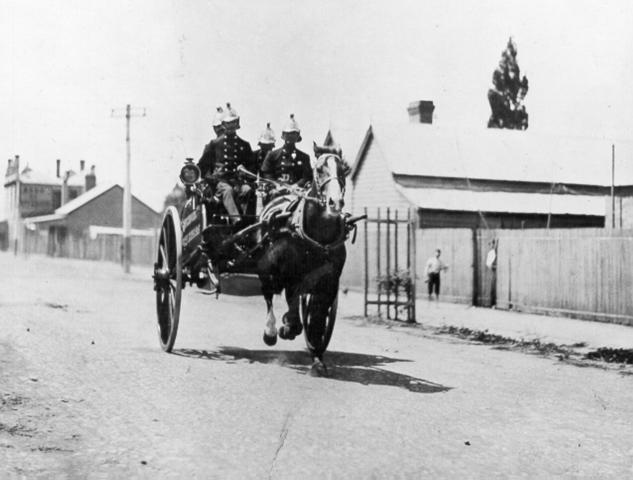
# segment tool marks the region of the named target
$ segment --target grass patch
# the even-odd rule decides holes
[[[603,347],[585,354],[584,358],[591,360],[596,360],[609,363],[617,363],[633,365],[633,349],[618,349]]]

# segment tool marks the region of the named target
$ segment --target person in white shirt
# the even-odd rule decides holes
[[[435,252],[435,255],[429,258],[426,264],[425,270],[426,280],[428,288],[428,298],[431,302],[433,293],[435,292],[436,300],[439,300],[440,284],[440,271],[445,270],[449,267],[440,260],[441,251],[438,247]]]

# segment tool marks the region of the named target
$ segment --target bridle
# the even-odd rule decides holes
[[[316,194],[319,199],[320,203],[324,204],[325,200],[322,193],[325,186],[333,180],[337,180],[339,184],[341,191],[341,195],[344,196],[345,192],[345,183],[344,178],[341,178],[338,174],[339,167],[338,163],[342,160],[338,156],[333,154],[328,155],[335,158],[336,164],[336,174],[332,175],[332,174],[323,180],[320,180],[317,174],[317,167],[315,166],[313,173],[313,180]]]

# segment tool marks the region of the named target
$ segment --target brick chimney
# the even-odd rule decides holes
[[[85,176],[85,191],[87,191],[95,187],[96,183],[95,165],[92,165],[89,172]]]
[[[61,204],[62,206],[66,204],[69,200],[69,195],[68,180],[72,171],[69,170],[64,173],[62,184],[61,193]]]
[[[409,118],[411,123],[417,123],[432,124],[433,117],[433,113],[435,108],[433,101],[423,100],[412,102],[408,105],[408,109]]]
[[[61,161],[62,160],[58,159],[56,161],[56,177],[59,178],[60,178],[60,171]]]
[[[85,168],[85,160],[80,160],[80,172],[83,172]]]

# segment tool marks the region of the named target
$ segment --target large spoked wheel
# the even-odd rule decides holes
[[[329,306],[325,315],[321,313],[324,307],[318,303],[323,300],[321,296],[317,296],[313,294],[305,294],[300,296],[300,313],[307,347],[313,357],[321,358],[328,346],[332,335],[336,319],[338,300],[338,292]]]
[[[154,279],[155,285],[159,341],[162,349],[167,352],[171,352],[177,335],[181,302],[182,280],[182,235],[179,214],[175,207],[169,206],[164,215],[157,250],[157,259],[154,269]]]

